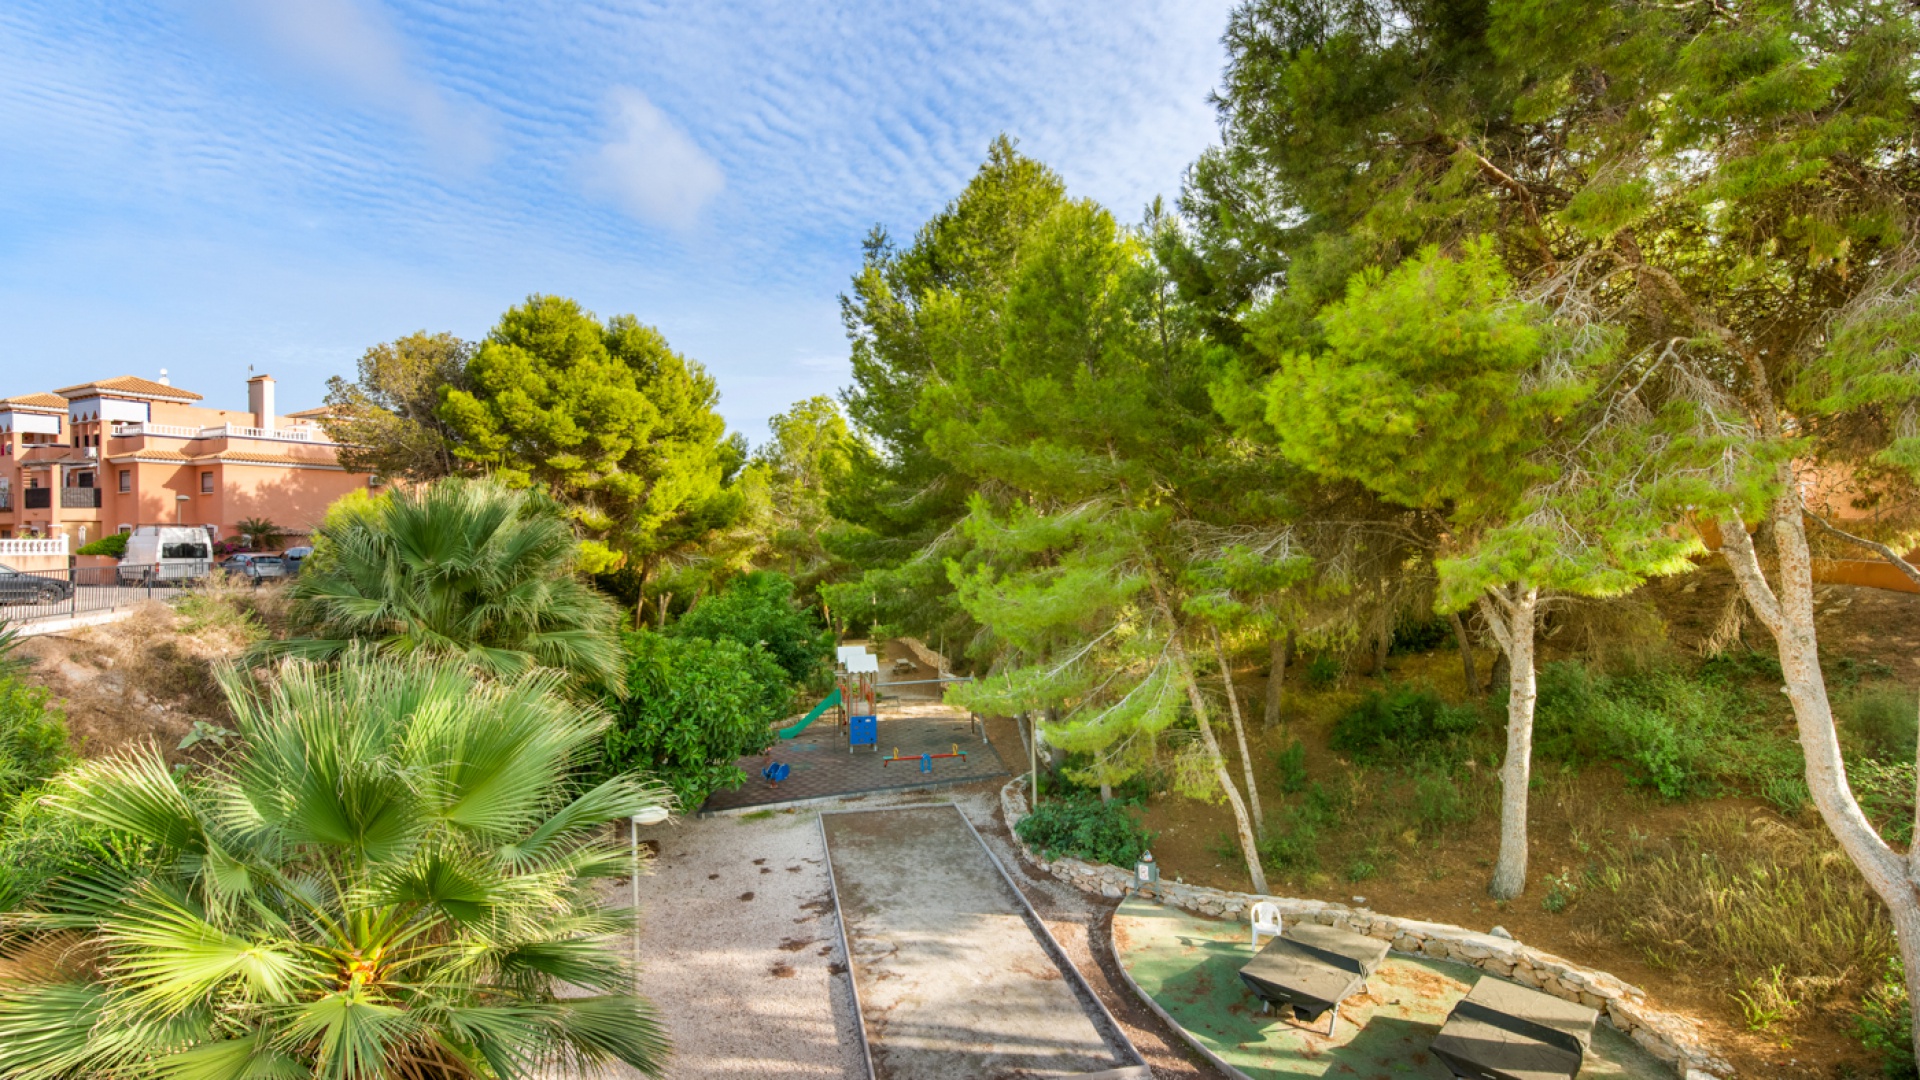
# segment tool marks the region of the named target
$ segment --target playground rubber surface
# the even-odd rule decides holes
[[[1428,1049],[1452,1008],[1480,978],[1492,978],[1467,965],[1391,953],[1369,979],[1366,991],[1343,1002],[1333,1036],[1326,1036],[1324,1016],[1314,1032],[1266,1012],[1237,974],[1254,955],[1246,924],[1208,919],[1131,897],[1122,903],[1111,921],[1115,954],[1139,989],[1211,1053],[1254,1080],[1325,1076],[1361,1080],[1451,1080],[1449,1071]],[[1673,1080],[1674,1072],[1605,1022],[1598,1024],[1580,1076],[1584,1080]]]
[[[795,738],[776,740],[768,754],[739,759],[737,764],[749,777],[742,787],[713,794],[700,809],[707,813],[781,806],[788,803],[885,791],[935,787],[1007,776],[1005,765],[965,714],[936,703],[883,703],[878,724],[879,748],[857,747],[849,754],[845,730],[831,714],[821,717]],[[760,777],[770,759],[790,765],[789,777],[775,786]],[[919,772],[919,754],[948,754],[957,746],[967,757],[932,759],[929,773]],[[912,760],[881,764],[896,751]]]
[[[820,814],[876,1080],[973,1080],[977,1078],[1064,1077],[1113,1072],[1114,1077],[1148,1077],[1134,1048],[1092,997],[1074,970],[1062,967],[1039,936],[1037,922],[955,805]]]

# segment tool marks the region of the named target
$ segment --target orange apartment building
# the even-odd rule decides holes
[[[163,370],[159,382],[126,375],[0,400],[0,539],[67,537],[70,550],[110,532],[157,524],[206,525],[218,539],[232,535],[237,521],[262,517],[294,534],[309,533],[335,499],[372,483],[367,474],[346,472],[337,462],[336,448],[316,421],[324,409],[277,414],[273,378],[262,374],[248,379],[248,412],[204,407],[202,395],[170,385]]]

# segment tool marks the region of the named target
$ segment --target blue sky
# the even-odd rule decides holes
[[[905,237],[963,185],[999,131],[1063,173],[1074,193],[1096,197],[1130,220],[1156,195],[1177,196],[1182,170],[1216,135],[1207,95],[1219,79],[1226,0],[767,3],[557,3],[517,0],[8,0],[0,15],[0,396],[115,374],[171,375],[218,405],[244,408],[247,365],[277,376],[283,409],[318,405],[327,375],[348,374],[367,345],[422,328],[481,338],[503,309],[537,291],[573,296],[600,314],[634,313],[716,374],[730,424],[760,442],[767,418],[794,400],[845,384],[847,350],[836,306],[874,223]]]

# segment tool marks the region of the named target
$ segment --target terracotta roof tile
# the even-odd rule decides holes
[[[0,399],[0,405],[10,405],[31,408],[55,409],[65,411],[68,404],[67,399],[53,393],[39,392]]]
[[[81,396],[83,392],[106,390],[149,396],[186,400],[202,400],[202,395],[173,386],[134,376],[121,376],[74,385],[59,389],[55,393],[68,398]]]
[[[138,451],[110,456],[107,460],[117,463],[135,460],[158,461],[177,463],[187,463],[196,460],[186,454],[172,450],[144,449]]]

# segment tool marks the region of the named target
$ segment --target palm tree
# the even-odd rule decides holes
[[[0,966],[0,1075],[12,1080],[319,1077],[334,1080],[475,1080],[596,1071],[619,1061],[656,1076],[667,1058],[667,1039],[651,1007],[628,992],[631,974],[610,945],[630,924],[630,913],[601,907],[591,886],[625,872],[621,849],[593,839],[602,824],[664,804],[663,790],[625,775],[567,799],[567,781],[595,745],[606,718],[558,694],[558,673],[543,670],[510,682],[485,681],[456,660],[396,660],[356,648],[336,668],[289,660],[270,690],[259,694],[231,671],[222,678],[242,737],[233,755],[184,781],[153,748],[81,765],[56,782],[48,798],[55,810],[128,836],[142,855],[76,872],[8,922],[15,932]],[[581,988],[585,996],[559,997],[560,982]]]
[[[619,610],[571,572],[577,544],[569,527],[553,507],[491,481],[451,478],[414,491],[396,490],[357,513],[339,515],[320,528],[316,551],[291,589],[296,637],[266,646],[268,654],[331,660],[357,640],[370,641],[388,653],[457,656],[486,673],[512,677],[537,666],[559,669],[584,682],[620,683],[625,664],[615,637]]]
[[[262,550],[272,547],[279,538],[286,535],[287,531],[266,518],[250,517],[236,523],[235,532],[251,549]]]

